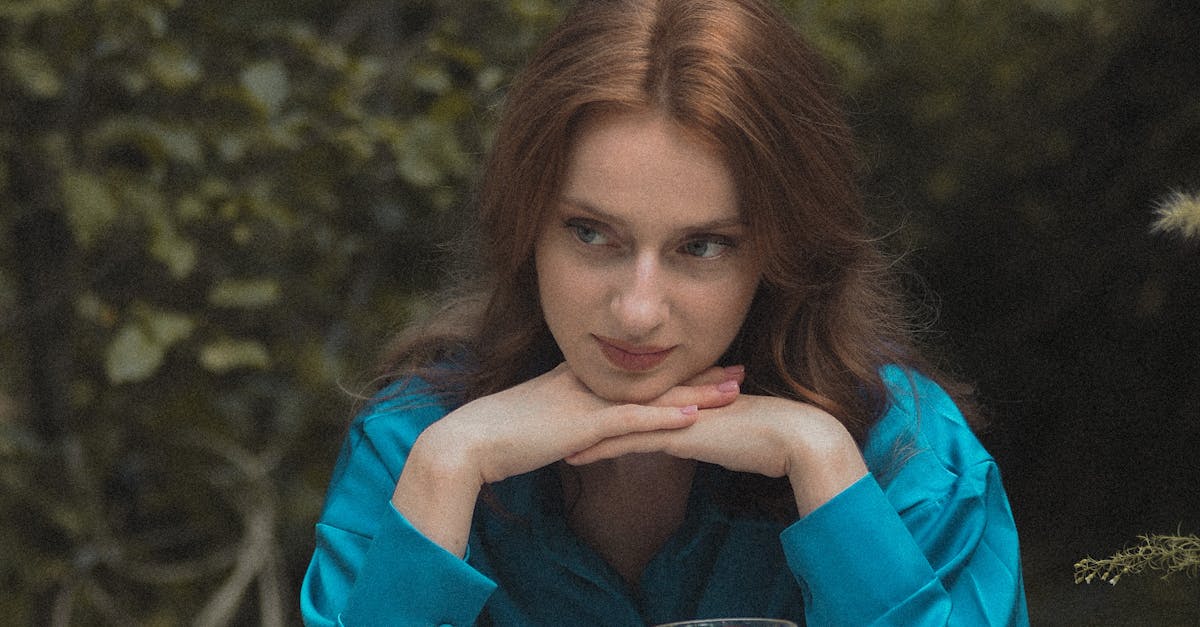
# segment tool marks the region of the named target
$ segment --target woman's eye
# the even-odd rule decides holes
[[[572,231],[576,239],[585,244],[592,245],[604,245],[609,242],[603,233],[597,229],[585,223],[573,221],[568,221],[566,225],[568,229]]]
[[[718,257],[724,254],[730,249],[734,247],[734,243],[726,238],[712,237],[706,237],[688,241],[681,247],[684,253],[697,258],[713,258]]]

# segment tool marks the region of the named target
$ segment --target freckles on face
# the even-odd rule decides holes
[[[759,282],[759,265],[737,201],[734,179],[718,154],[665,117],[651,110],[603,115],[586,121],[577,135],[558,202],[542,226],[534,249],[538,287],[544,318],[572,371],[596,394],[617,402],[647,402],[717,362],[741,327]]]

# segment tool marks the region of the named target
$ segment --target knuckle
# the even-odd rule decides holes
[[[621,407],[621,424],[628,430],[637,430],[645,421],[645,416],[648,412],[648,408],[632,404],[628,404]]]
[[[673,389],[668,391],[654,401],[654,405],[666,407],[677,405],[679,397],[678,388]]]
[[[662,408],[656,408],[634,404],[624,405],[622,413],[624,425],[628,431],[640,431],[654,428],[656,424],[656,417],[662,412]]]

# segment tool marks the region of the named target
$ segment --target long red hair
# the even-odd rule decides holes
[[[561,359],[540,312],[533,262],[534,242],[562,183],[574,132],[585,117],[599,110],[648,108],[663,112],[717,150],[731,169],[756,251],[763,255],[764,277],[747,318],[724,361],[747,365],[746,391],[792,398],[817,405],[837,417],[860,443],[887,404],[888,394],[878,370],[888,363],[929,371],[913,347],[907,316],[889,265],[870,235],[856,181],[856,155],[850,130],[819,60],[773,6],[758,0],[592,0],[579,2],[545,42],[510,89],[479,190],[475,271],[431,323],[406,333],[386,362],[391,378],[417,374],[451,397],[467,400],[499,391],[536,375]]]

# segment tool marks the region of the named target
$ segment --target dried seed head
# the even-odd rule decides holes
[[[1174,191],[1158,203],[1155,211],[1156,219],[1150,230],[1155,232],[1176,234],[1186,239],[1200,239],[1200,193],[1188,193],[1180,191]]]

